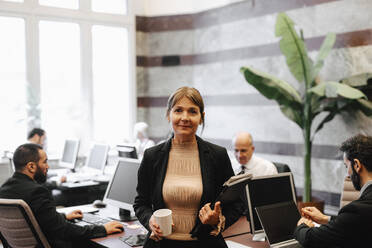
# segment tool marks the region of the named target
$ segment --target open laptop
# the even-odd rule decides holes
[[[255,209],[259,218],[261,224],[264,230],[269,243],[270,247],[274,248],[303,247],[293,238],[293,233],[297,225],[298,220],[301,218],[300,214],[294,201],[285,202],[279,203],[257,207]]]

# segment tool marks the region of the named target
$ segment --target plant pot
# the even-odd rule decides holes
[[[298,196],[297,199],[297,206],[300,212],[303,207],[307,207],[310,206],[315,207],[323,213],[324,213],[324,207],[325,203],[324,200],[321,200],[315,197],[312,197],[312,201],[310,202],[302,202],[302,196]]]

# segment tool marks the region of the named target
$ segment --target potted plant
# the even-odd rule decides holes
[[[290,71],[300,84],[299,90],[297,90],[288,83],[282,80],[263,72],[261,72],[250,67],[242,67],[241,71],[244,75],[247,82],[253,86],[264,96],[277,102],[283,114],[288,118],[296,123],[302,130],[304,141],[304,181],[303,202],[307,202],[311,201],[311,162],[312,142],[316,133],[323,128],[324,124],[330,121],[338,114],[344,111],[353,111],[360,110],[368,116],[372,116],[372,102],[369,101],[362,91],[356,88],[366,86],[369,74],[358,75],[338,82],[333,82],[327,81],[321,82],[317,76],[323,65],[325,59],[331,50],[336,40],[336,35],[332,33],[327,34],[319,51],[314,63],[308,55],[307,49],[305,44],[302,29],[299,36],[294,27],[294,23],[285,13],[280,13],[277,17],[275,32],[276,36],[281,38],[279,45]],[[327,113],[316,127],[312,127],[313,121],[319,114],[324,112]]]

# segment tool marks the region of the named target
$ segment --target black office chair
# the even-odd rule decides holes
[[[273,162],[273,163],[277,169],[278,173],[280,173],[291,172],[291,171],[288,165],[283,163],[275,162]]]

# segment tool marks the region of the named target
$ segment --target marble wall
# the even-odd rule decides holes
[[[273,161],[288,163],[294,174],[296,187],[301,190],[303,182],[302,135],[301,130],[293,123],[284,117],[275,102],[265,99],[253,87],[246,83],[238,68],[242,66],[251,66],[274,75],[287,81],[297,88],[300,86],[290,73],[278,48],[278,40],[273,33],[277,12],[285,11],[303,31],[310,51],[310,56],[315,57],[322,41],[328,32],[336,32],[337,42],[319,76],[325,80],[337,80],[350,75],[372,70],[372,14],[372,2],[367,0],[342,1],[338,0],[302,0],[275,1],[271,0],[252,1],[247,0],[220,8],[194,14],[156,17],[137,16],[137,66],[138,120],[148,122],[150,126],[150,136],[158,140],[166,136],[169,131],[169,125],[165,118],[165,107],[168,96],[179,87],[186,85],[198,88],[204,97],[206,104],[206,125],[202,137],[231,149],[230,139],[238,131],[245,130],[252,133],[259,155]],[[358,112],[338,116],[324,127],[316,136],[314,142],[312,165],[312,182],[315,195],[321,196],[330,205],[338,207],[345,169],[340,159],[338,147],[343,140],[359,132],[372,135],[372,121]]]

